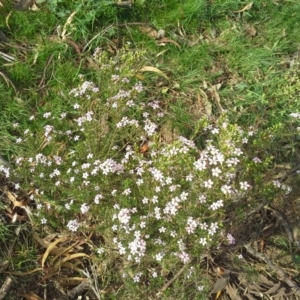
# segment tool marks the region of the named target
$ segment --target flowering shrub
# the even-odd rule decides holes
[[[28,117],[29,129],[20,132],[16,140],[24,150],[16,160],[16,168],[12,170],[4,166],[0,166],[7,177],[21,178],[21,187],[35,191],[30,195],[36,204],[36,210],[33,218],[43,226],[47,223],[55,227],[63,227],[74,233],[94,231],[102,237],[100,244],[96,245],[94,251],[98,256],[114,260],[117,256],[122,262],[118,275],[126,281],[142,282],[146,278],[153,286],[161,287],[163,282],[161,278],[182,265],[194,264],[211,247],[224,242],[231,245],[236,242],[234,236],[222,229],[224,210],[228,204],[243,203],[244,199],[250,199],[254,189],[259,185],[261,195],[267,191],[270,195],[279,189],[288,190],[282,183],[264,183],[263,172],[268,166],[270,159],[246,154],[244,147],[256,138],[255,130],[245,131],[228,121],[225,114],[214,120],[204,117],[194,124],[193,138],[178,136],[168,143],[161,138],[160,129],[168,117],[168,107],[158,98],[152,99],[151,90],[133,76],[143,62],[143,53],[131,53],[128,49],[115,58],[110,58],[98,48],[93,58],[99,73],[95,82],[82,80],[80,85],[70,91],[68,96],[59,107],[52,107],[50,102],[42,111]],[[186,276],[200,283],[197,267],[187,268]],[[194,141],[200,137],[206,141],[201,148]]]

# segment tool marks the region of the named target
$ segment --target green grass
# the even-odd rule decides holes
[[[299,136],[297,132],[298,121],[289,115],[299,111],[299,60],[290,68],[291,55],[298,49],[299,5],[296,0],[277,3],[256,0],[250,9],[239,13],[248,3],[241,1],[172,1],[141,1],[124,8],[114,6],[112,1],[63,1],[50,1],[39,5],[40,11],[11,12],[8,25],[2,19],[0,27],[12,41],[3,51],[15,56],[16,62],[4,63],[0,70],[13,82],[17,92],[0,77],[0,101],[2,109],[0,120],[0,154],[12,164],[10,181],[20,184],[22,190],[35,195],[29,207],[32,212],[30,230],[44,239],[48,234],[43,218],[52,231],[67,237],[70,246],[72,242],[88,239],[89,249],[79,250],[89,255],[89,263],[99,268],[90,276],[95,287],[100,281],[103,299],[151,299],[161,295],[161,299],[206,299],[214,283],[205,270],[208,264],[214,265],[212,257],[218,247],[228,247],[227,235],[242,226],[245,216],[263,200],[273,204],[274,200],[284,196],[286,185],[274,188],[274,165],[283,163],[292,167],[297,163]],[[46,250],[35,241],[15,244],[9,270],[22,273],[38,267]],[[141,30],[140,22],[156,30],[164,29],[166,39],[162,45]],[[58,277],[55,273],[49,280],[56,280],[69,276],[86,277],[70,265]],[[13,230],[6,224],[1,224],[0,235],[7,249]],[[140,258],[130,247],[138,239],[148,245]],[[87,80],[100,89],[77,96],[72,90],[81,91]],[[119,173],[112,168],[106,175],[104,161],[111,159],[125,170]],[[207,167],[195,169],[194,165],[207,149]],[[234,224],[223,222],[230,206],[234,207]],[[177,136],[182,136],[195,143],[196,148],[186,149]],[[162,212],[175,201],[178,211],[174,215]],[[59,34],[74,10],[75,15],[66,29],[66,39]],[[154,179],[155,168],[173,183]],[[186,228],[194,219],[198,222],[196,231],[188,234]],[[71,233],[67,223],[76,219],[81,225]],[[220,228],[212,235],[203,224],[211,226],[215,221]],[[134,122],[123,127],[118,123],[125,117]],[[84,270],[83,259],[73,260],[74,264]],[[223,200],[223,208],[210,208],[218,200]],[[224,162],[214,164],[215,155],[224,157]],[[208,179],[215,181],[213,190],[206,186]],[[180,254],[189,253],[188,263],[180,258]],[[227,195],[223,190],[225,185],[235,192]],[[55,268],[50,258],[46,264],[47,269]],[[188,193],[188,200],[179,200],[183,192]],[[156,68],[142,73],[141,68],[146,66]],[[74,42],[81,52],[79,56],[70,42]],[[154,213],[157,205],[161,210],[161,218]],[[10,10],[5,6],[1,13],[6,17]],[[92,120],[81,120],[93,111]],[[225,159],[237,158],[238,162],[230,164]],[[130,95],[115,97],[121,90]],[[201,245],[198,240],[207,238],[207,245]],[[138,91],[137,84],[142,81],[143,91]],[[157,126],[153,132],[148,129],[154,122]],[[217,166],[223,176],[215,176]],[[122,213],[129,218],[128,223],[121,218]],[[50,137],[44,132],[50,124]],[[244,181],[252,187],[243,189]],[[235,148],[240,148],[244,153],[239,155]],[[35,157],[43,153],[42,161]],[[262,163],[252,162],[258,157]],[[249,267],[249,278],[254,271]],[[21,282],[26,291],[26,280]],[[18,195],[12,183],[12,192]],[[93,56],[98,47],[98,57]],[[35,274],[34,280],[39,280],[39,275]],[[65,247],[65,241],[57,245]]]

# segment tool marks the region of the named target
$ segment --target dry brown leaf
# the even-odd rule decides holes
[[[210,101],[209,101],[207,96],[205,92],[201,89],[199,88],[200,93],[201,95],[198,94],[198,101],[202,101],[201,102],[204,108],[205,112],[208,116],[211,116],[212,112],[212,105]]]
[[[247,10],[250,10],[253,4],[253,2],[250,2],[250,3],[245,6],[245,7],[240,10],[234,12],[240,13],[238,12],[243,12]]]
[[[59,237],[59,234],[57,233],[51,233],[47,235],[43,240],[49,244],[54,238]],[[47,233],[46,228],[44,228],[46,233]],[[46,249],[48,247],[47,245]]]
[[[63,262],[61,265],[61,267],[65,267],[76,271],[79,273],[81,273],[82,270],[75,265],[75,264],[68,262]]]
[[[47,280],[46,279],[54,277],[54,276],[59,274],[60,270],[59,269],[55,269],[54,271],[54,269],[50,269],[49,271],[48,269],[46,273],[45,271],[45,276],[43,277],[43,281]]]
[[[231,299],[238,300],[242,300],[242,298],[239,294],[239,290],[238,286],[234,283],[228,282],[228,283],[225,288],[226,289],[226,293],[230,296]]]
[[[21,272],[7,271],[3,271],[2,273],[13,275],[20,276],[24,276],[29,275],[36,272],[41,271],[43,271],[43,268],[36,268],[36,269],[29,271],[25,272]]]
[[[150,144],[146,143],[142,145],[139,150],[140,152],[140,153],[144,154],[145,153],[149,150],[149,145]]]
[[[78,244],[78,241],[76,242],[72,245],[66,248],[64,247],[60,248],[58,252],[57,252],[55,257],[52,259],[51,264],[55,263],[54,262],[59,256],[71,254],[66,252],[68,252]]]
[[[157,39],[158,37],[158,31],[150,26],[146,25],[143,25],[139,26],[140,31],[145,34],[149,36],[149,37],[153,39]]]
[[[43,239],[41,239],[34,231],[33,236],[34,238],[42,247],[47,248],[48,248],[50,244],[50,240],[49,242],[48,238],[52,237],[51,239],[59,235],[56,233],[51,234],[47,236]],[[55,255],[59,253],[63,252],[68,248],[64,247],[60,247],[58,248],[56,247],[51,250],[51,254]]]
[[[41,9],[34,3],[33,3],[30,8],[31,11],[38,11]]]
[[[179,44],[173,40],[168,38],[162,37],[164,38],[162,38],[157,42],[160,43],[171,43],[178,47],[179,49],[181,48]]]
[[[59,270],[62,264],[66,262],[75,258],[82,257],[90,257],[87,254],[83,253],[78,253],[70,255],[69,255],[56,263],[55,264],[53,267],[54,270]]]
[[[246,32],[252,37],[256,36],[257,32],[255,28],[253,27],[255,26],[250,25],[246,28]]]
[[[232,273],[228,270],[226,270],[219,268],[218,267],[219,271],[218,272],[220,277],[217,280],[212,291],[211,290],[210,294],[217,294],[216,299],[219,297],[221,291],[224,289],[228,282],[230,278],[230,273]]]
[[[76,281],[80,281],[84,282],[88,280],[87,278],[75,277],[62,277],[57,280],[59,281],[72,281],[70,280]]]
[[[8,191],[6,193],[8,198],[13,204],[14,208],[17,207],[21,207],[25,206],[30,203],[31,199],[28,198],[27,200],[23,201],[18,201],[16,198],[15,194],[12,193]]]
[[[157,68],[155,67],[149,66],[145,66],[143,67],[138,71],[143,72],[154,72],[162,76],[168,80],[169,80],[168,76],[163,72]]]
[[[36,232],[33,233],[33,238],[42,246],[45,248],[47,248],[49,246],[50,242],[48,242],[40,238]]]
[[[217,107],[218,107],[221,113],[225,111],[224,110],[221,105],[221,101],[218,91],[220,89],[221,85],[220,82],[219,84],[213,85],[209,90],[211,93],[213,98],[215,99]]]
[[[25,298],[28,300],[44,300],[32,292],[28,293],[19,295]]]
[[[76,254],[72,254],[68,256],[63,259],[62,258],[62,262],[65,262],[71,260],[75,258],[82,257],[88,257],[89,259],[89,255],[88,255],[84,253],[74,253]]]
[[[44,267],[45,262],[51,251],[55,248],[58,243],[63,242],[67,239],[67,237],[64,237],[60,238],[55,241],[49,245],[46,251],[43,256],[42,261],[42,267]]]

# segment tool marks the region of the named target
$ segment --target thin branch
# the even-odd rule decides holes
[[[0,290],[0,300],[5,299],[6,295],[10,289],[12,285],[13,281],[8,275],[6,278],[6,279],[2,285],[2,286]]]
[[[183,273],[186,268],[186,264],[185,266],[183,266],[173,278],[168,281],[156,295],[157,297],[161,296],[161,295],[175,280]]]

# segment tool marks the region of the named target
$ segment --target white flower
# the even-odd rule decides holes
[[[144,129],[146,132],[148,136],[152,136],[155,132],[158,126],[158,125],[152,122],[148,119],[146,119],[145,122]]]
[[[195,163],[194,161],[194,166],[197,170],[201,171],[206,169],[207,167],[207,163],[205,159],[202,158],[198,159]]]
[[[239,148],[235,148],[233,152],[233,154],[239,156],[243,154],[242,150]]]
[[[97,253],[100,254],[104,253],[105,251],[103,247],[101,247],[97,249]]]
[[[209,189],[212,188],[213,184],[213,181],[210,179],[206,181],[205,180],[203,184],[205,185],[203,186]]]
[[[87,213],[89,211],[90,207],[85,203],[83,204],[82,204],[80,209],[82,213],[83,214]]]
[[[204,246],[207,245],[207,239],[205,238],[200,238],[199,243]]]
[[[132,189],[128,188],[124,190],[122,194],[127,196],[131,194],[131,190]]]
[[[209,206],[209,209],[213,210],[217,210],[218,208],[223,207],[223,200],[218,200],[220,201],[217,201],[213,203]]]
[[[226,196],[226,194],[230,194],[231,192],[231,187],[227,185],[223,185],[221,188],[221,190]]]
[[[178,256],[184,264],[188,263],[189,259],[190,259],[188,253],[187,253],[183,251],[184,252],[181,252]]]
[[[161,233],[165,233],[166,229],[165,227],[161,227],[160,229],[159,227],[159,232]]]
[[[231,245],[235,244],[235,239],[229,232],[227,235],[228,244]]]
[[[47,219],[46,218],[42,218],[41,220],[41,224],[46,224],[47,223]]]
[[[74,220],[70,220],[67,225],[68,229],[71,231],[76,232],[80,225],[78,221],[75,219]]]
[[[250,186],[246,181],[244,182],[240,182],[240,186],[242,190],[247,190],[251,187]]]
[[[222,171],[217,167],[215,168],[213,168],[212,171],[212,176],[216,177],[220,176],[218,175],[222,173]]]
[[[186,176],[186,181],[192,182],[191,181],[193,180],[193,176],[194,175],[190,174]]]
[[[47,112],[43,114],[44,119],[45,118],[49,118],[51,116],[51,112]]]
[[[261,163],[262,162],[258,157],[254,157],[253,160],[254,163]]]
[[[130,210],[126,208],[122,208],[118,214],[118,218],[120,222],[120,223],[124,224],[128,224],[131,217],[130,214]]]
[[[163,257],[163,254],[162,253],[158,253],[158,255],[157,253],[155,257],[157,261],[161,261]]]
[[[211,133],[214,134],[218,134],[219,133],[219,129],[217,128],[215,128],[211,130]]]

